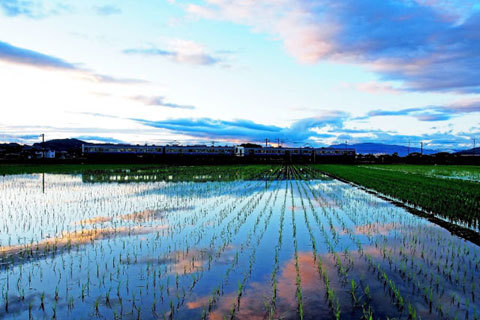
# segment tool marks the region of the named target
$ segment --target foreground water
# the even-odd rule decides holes
[[[298,171],[284,179],[275,179],[226,182],[145,182],[119,183],[120,177],[93,183],[91,177],[66,175],[19,175],[0,178],[0,287],[2,294],[0,319],[89,319],[93,318],[120,319],[224,319],[277,319],[388,318],[419,319],[477,319],[480,308],[480,248],[390,203],[341,182],[325,178],[312,180]]]

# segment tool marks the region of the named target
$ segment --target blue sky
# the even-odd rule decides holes
[[[344,0],[216,0],[76,1],[0,0],[0,103],[0,141],[35,142],[37,134],[45,133],[47,138],[77,137],[93,141],[144,143],[255,142],[281,139],[285,144],[322,146],[345,141],[405,144],[425,142],[430,148],[450,150],[471,147],[473,138],[480,136],[480,7],[471,0]]]

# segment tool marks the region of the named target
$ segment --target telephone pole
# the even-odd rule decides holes
[[[411,154],[410,153],[410,139],[408,142],[408,154],[407,155]]]
[[[473,153],[474,157],[475,156],[476,150],[475,151],[476,145],[476,140],[477,139],[473,138],[473,151],[472,149]]]
[[[268,145],[268,141],[269,141],[266,137],[265,142],[265,147],[269,146]]]
[[[40,136],[42,137],[42,159],[46,158],[45,157],[45,146],[44,148],[45,140],[45,135],[43,132]]]
[[[421,142],[421,155],[423,155],[423,142]]]

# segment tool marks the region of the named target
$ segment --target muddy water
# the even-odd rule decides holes
[[[147,181],[128,183],[108,182],[90,183],[80,176],[62,175],[19,175],[0,178],[0,288],[2,292],[0,318],[11,319],[66,319],[112,318],[133,319],[225,319],[297,319],[372,318],[474,319],[480,307],[480,248],[455,236],[447,231],[390,203],[344,183],[331,179],[305,180],[189,182]]]

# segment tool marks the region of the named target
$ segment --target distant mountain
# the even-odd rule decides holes
[[[53,139],[55,140],[50,140],[45,142],[44,144],[44,148],[47,149],[58,151],[67,151],[80,150],[82,146],[82,144],[88,144],[88,143],[81,140],[75,139]],[[34,146],[32,147],[38,148],[42,148],[42,143],[36,143],[32,145]]]
[[[12,143],[0,143],[0,147],[7,147],[12,148],[21,147],[21,145],[20,144],[11,142]]]
[[[351,148],[355,149],[357,154],[392,154],[396,152],[400,156],[407,156],[409,149],[407,146],[393,145],[374,143],[361,143],[357,144],[341,144],[333,145],[330,147],[341,148]],[[423,154],[434,154],[440,151],[436,151],[427,149],[423,149]],[[421,152],[421,149],[416,147],[410,147],[410,153]]]
[[[470,155],[474,154],[476,155],[480,155],[480,147],[478,147],[474,149],[472,148],[473,149],[464,150],[456,152],[456,154],[466,154]]]
[[[17,143],[0,143],[0,150],[5,150],[10,151],[21,150],[23,146]]]

